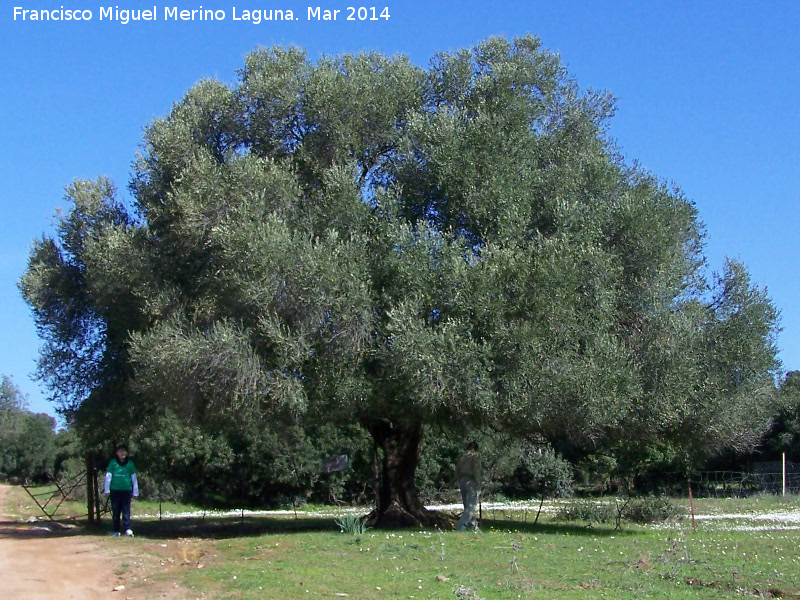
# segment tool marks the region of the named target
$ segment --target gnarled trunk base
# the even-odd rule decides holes
[[[385,529],[418,528],[428,529],[437,527],[444,530],[454,528],[453,519],[445,514],[429,510],[424,507],[410,511],[393,502],[381,512],[377,507],[365,517],[366,524],[371,527]]]
[[[416,422],[393,424],[385,420],[365,419],[363,423],[373,437],[377,446],[383,450],[381,477],[376,500],[376,508],[366,517],[366,522],[369,526],[379,528],[410,528],[414,527],[451,529],[453,525],[452,519],[445,515],[425,508],[419,498],[414,482],[415,470],[418,463],[423,431],[422,422]]]

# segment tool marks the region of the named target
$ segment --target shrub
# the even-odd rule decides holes
[[[626,507],[622,516],[627,520],[637,523],[656,523],[683,518],[683,510],[668,498],[664,496],[647,496],[633,499]]]
[[[148,500],[166,502],[181,503],[187,495],[185,485],[178,481],[165,479],[157,479],[144,473],[139,473],[138,478],[141,498]]]
[[[615,505],[608,502],[599,502],[588,500],[577,500],[564,505],[560,508],[556,514],[557,520],[570,521],[580,521],[593,522],[601,524],[615,521],[616,515],[616,509]]]
[[[506,488],[507,495],[519,497],[533,497],[541,500],[549,498],[568,497],[572,496],[572,486],[573,472],[570,464],[549,448],[541,449],[530,447],[525,447],[522,452],[519,465],[514,472],[512,480]]]

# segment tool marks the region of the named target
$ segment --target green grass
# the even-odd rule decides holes
[[[340,532],[331,518],[322,521],[263,518],[232,522],[184,523],[163,536],[181,566],[160,576],[212,598],[235,600],[274,598],[346,598],[353,599],[419,598],[515,599],[520,598],[678,598],[800,597],[800,531],[730,531],[719,525],[701,523],[696,534],[688,521],[662,528],[625,525],[620,532],[609,526],[566,525],[545,520],[535,526],[510,519],[483,520],[481,534],[412,530],[390,532],[370,530],[359,538]],[[147,529],[143,534],[159,538],[159,531]]]

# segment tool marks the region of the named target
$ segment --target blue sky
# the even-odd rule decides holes
[[[31,315],[16,287],[33,239],[51,231],[56,208],[63,204],[63,187],[74,179],[109,175],[124,195],[144,125],[165,114],[196,80],[210,77],[233,83],[246,53],[257,45],[294,44],[306,47],[311,57],[362,50],[404,54],[423,66],[435,52],[469,46],[491,35],[537,34],[548,49],[558,52],[581,87],[610,90],[619,100],[610,131],[625,156],[679,187],[695,202],[707,232],[706,254],[711,270],[721,270],[725,255],[744,261],[757,285],[764,286],[781,312],[780,356],[786,370],[800,369],[800,266],[797,261],[800,199],[800,3],[793,1],[741,2],[702,1],[462,2],[299,3],[292,0],[173,2],[11,0],[0,12],[0,141],[0,373],[10,376],[29,397],[31,410],[54,413],[38,383],[31,380],[39,345]],[[92,21],[41,22],[14,20],[14,5],[26,9],[79,9],[92,11]],[[125,9],[157,9],[157,20],[125,23],[99,18],[101,6]],[[225,21],[164,21],[164,8],[224,10]],[[232,21],[234,7],[238,16],[252,9],[292,9],[298,21]],[[346,21],[348,4],[388,10],[389,19]],[[342,10],[336,22],[307,21],[308,6]]]

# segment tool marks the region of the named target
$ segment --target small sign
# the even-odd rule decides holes
[[[349,467],[349,460],[348,455],[345,454],[341,455],[333,456],[323,460],[323,473],[328,473],[337,472],[345,470]]]

